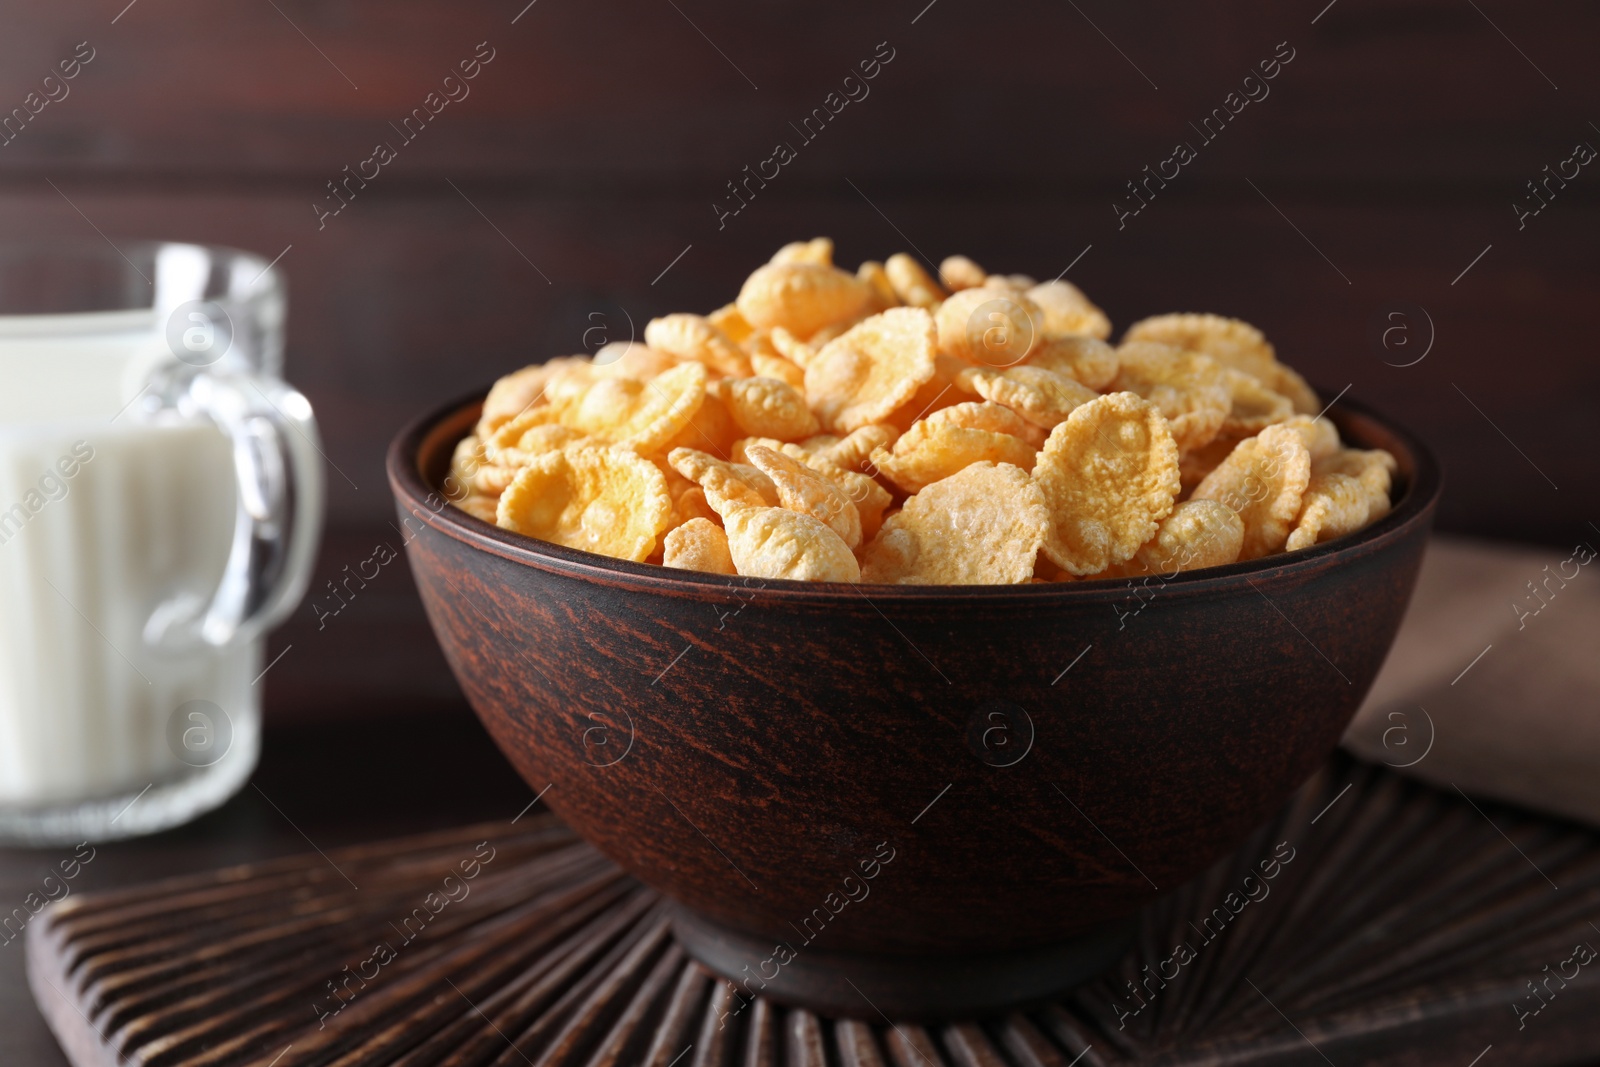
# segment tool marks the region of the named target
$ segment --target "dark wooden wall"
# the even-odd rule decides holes
[[[831,233],[847,262],[912,249],[934,259],[960,250],[992,268],[1050,277],[1064,269],[1122,325],[1149,312],[1210,309],[1255,321],[1312,380],[1399,415],[1433,443],[1449,469],[1442,526],[1458,531],[1566,544],[1594,533],[1600,472],[1594,460],[1600,369],[1594,349],[1600,166],[1586,166],[1521,228],[1512,204],[1582,141],[1600,148],[1600,10],[1579,3],[1490,0],[1239,0],[1202,4],[905,0],[873,5],[760,0],[354,2],[295,0],[7,3],[0,21],[0,113],[18,105],[81,40],[95,49],[63,100],[47,105],[0,153],[0,234],[168,237],[241,245],[281,259],[291,285],[290,374],[316,404],[331,464],[326,576],[366,557],[391,513],[380,461],[390,435],[415,413],[526,362],[583,348],[586,328],[604,322],[613,338],[667,310],[706,310],[728,300],[747,271],[787,239]],[[273,647],[296,646],[273,677],[279,707],[428,701],[453,694],[402,572],[383,576],[320,633],[307,607]],[[493,49],[462,101],[450,103],[408,144],[392,129],[464,60]],[[868,58],[893,51],[868,88],[808,144],[792,129]],[[1192,129],[1265,59],[1294,56],[1209,145]],[[1199,156],[1120,229],[1114,204],[1182,140]],[[337,216],[317,220],[328,182],[368,158],[381,140],[398,153]],[[798,154],[739,214],[719,222],[713,205],[785,140]],[[1414,344],[1389,351],[1374,342],[1374,322],[1404,303]]]

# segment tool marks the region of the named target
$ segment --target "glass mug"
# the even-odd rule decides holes
[[[0,840],[44,844],[124,837],[174,826],[221,804],[246,782],[258,758],[263,632],[294,609],[308,582],[321,520],[323,485],[316,427],[308,401],[280,379],[286,302],[282,277],[263,259],[243,252],[184,244],[57,244],[0,246]]]

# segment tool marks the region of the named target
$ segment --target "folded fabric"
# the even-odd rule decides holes
[[[1593,565],[1600,529],[1564,551],[1443,537],[1431,541],[1412,603],[1390,655],[1342,743],[1354,754],[1449,789],[1513,802],[1600,825],[1600,566]]]

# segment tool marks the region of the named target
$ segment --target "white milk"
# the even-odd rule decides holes
[[[149,310],[74,317],[75,336],[60,337],[61,320],[0,318],[0,807],[29,808],[128,795],[195,773],[178,756],[168,728],[180,706],[193,699],[213,702],[249,737],[234,737],[235,755],[253,760],[261,641],[180,653],[150,648],[143,636],[144,624],[157,606],[183,590],[208,599],[222,575],[234,528],[236,488],[230,441],[210,422],[151,424],[123,406],[136,397],[162,347]]]

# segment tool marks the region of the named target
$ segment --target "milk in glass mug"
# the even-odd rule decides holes
[[[280,379],[286,303],[282,278],[264,259],[243,252],[184,244],[58,244],[0,244],[0,842],[67,843],[146,833],[181,823],[222,803],[246,782],[257,760],[264,631],[291,612],[306,589],[321,518],[323,477],[315,423],[307,399]]]

